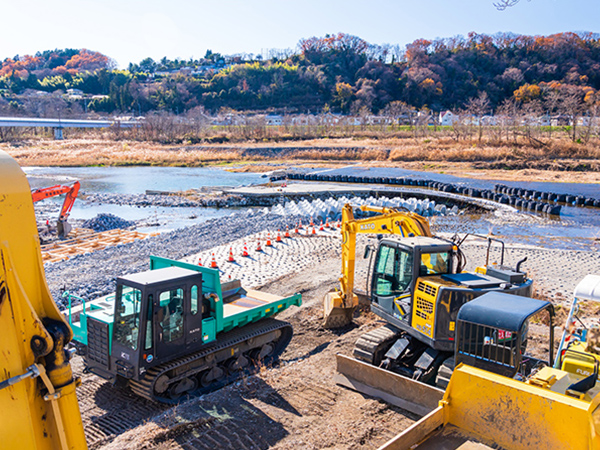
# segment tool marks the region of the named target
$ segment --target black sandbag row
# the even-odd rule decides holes
[[[553,215],[560,215],[561,205],[546,203],[527,199],[532,201],[525,201],[517,196],[502,192],[456,185],[432,180],[403,177],[379,177],[344,175],[318,174],[292,172],[287,174],[287,179],[310,181],[341,182],[376,184],[384,184],[408,186],[417,186],[430,188],[443,192],[460,194],[476,198],[482,198],[517,207],[534,212],[541,212]]]
[[[494,188],[494,192],[519,197],[528,200],[538,201],[538,200],[557,203],[564,203],[569,205],[585,207],[600,207],[600,200],[580,195],[579,196],[567,194],[563,194],[548,192],[542,192],[534,190],[512,187],[500,184],[496,184]]]

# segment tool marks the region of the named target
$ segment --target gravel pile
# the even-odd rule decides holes
[[[192,254],[200,252],[267,229],[285,229],[286,225],[292,226],[298,221],[298,217],[283,217],[276,215],[249,211],[222,218],[212,219],[204,223],[130,243],[108,248],[88,254],[78,255],[66,261],[45,264],[46,275],[52,296],[60,307],[66,307],[65,301],[62,297],[61,289],[65,288],[74,294],[90,300],[102,295],[113,293],[115,288],[115,278],[120,275],[134,273],[148,269],[150,254],[175,259],[180,259]]]
[[[117,216],[110,214],[103,213],[98,215],[95,217],[82,223],[81,226],[84,228],[91,229],[98,232],[106,231],[116,229],[124,229],[136,226],[135,225],[135,222],[126,220]]]

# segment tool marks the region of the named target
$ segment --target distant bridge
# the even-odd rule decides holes
[[[63,128],[107,128],[112,127],[129,128],[139,126],[140,122],[138,121],[99,120],[56,119],[54,118],[32,118],[10,117],[0,117],[0,127],[39,127],[54,128],[54,139],[63,139]]]

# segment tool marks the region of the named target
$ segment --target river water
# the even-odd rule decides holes
[[[150,167],[135,166],[128,167],[23,167],[32,189],[80,181],[82,193],[144,194],[146,190],[165,191],[183,191],[204,186],[239,186],[259,183],[266,181],[258,173],[235,173],[213,168]],[[152,225],[140,225],[137,230],[144,232],[167,231],[202,222],[206,220],[231,214],[232,210],[225,208],[151,207],[139,207],[126,205],[104,204],[89,204],[78,199],[75,203],[70,216],[72,221],[90,219],[101,213],[110,213],[128,220],[142,221]],[[54,198],[44,201],[62,204],[62,198]]]
[[[544,214],[518,211],[514,214],[497,213],[493,215],[476,216],[470,217],[468,231],[485,234],[492,232],[510,241],[554,248],[563,248],[587,250],[600,247],[600,208],[585,208],[563,205],[560,217],[550,217]],[[600,199],[600,184],[590,184],[539,182],[520,182],[464,178],[440,173],[415,171],[398,168],[365,168],[359,164],[335,169],[315,169],[310,172],[332,175],[348,175],[378,177],[407,177],[415,179],[425,179],[482,189],[493,189],[495,184],[500,184],[545,192],[551,192],[585,196]],[[464,227],[460,224],[456,224],[457,231]]]
[[[144,194],[146,190],[171,191],[182,191],[208,186],[240,186],[265,182],[259,173],[235,173],[216,168],[135,167],[24,167],[32,189],[60,184],[69,184],[79,179],[84,193]],[[490,232],[524,243],[562,248],[588,249],[600,241],[600,214],[598,209],[563,206],[560,218],[551,218],[540,214],[521,212],[503,216],[497,214],[469,217],[468,231],[486,234]],[[89,219],[100,213],[111,213],[128,220],[142,221],[139,231],[167,231],[231,214],[234,210],[226,208],[142,207],[107,204],[89,204],[84,201],[77,201],[71,214],[72,221]],[[509,182],[463,178],[439,173],[414,171],[395,168],[363,168],[356,165],[337,169],[314,169],[315,172],[326,172],[333,174],[362,175],[388,177],[407,177],[427,179],[480,188],[492,189],[496,183],[536,190],[589,196],[600,198],[600,185],[590,184],[523,182]],[[464,231],[464,217],[455,220],[456,231]],[[63,199],[55,198],[50,200],[59,205]]]

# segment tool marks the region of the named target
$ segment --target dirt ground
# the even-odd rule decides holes
[[[277,318],[291,322],[294,329],[294,337],[276,366],[267,368],[220,390],[172,407],[156,404],[137,397],[128,390],[117,389],[92,374],[82,374],[82,385],[78,391],[88,444],[91,449],[212,449],[216,448],[233,449],[366,449],[377,448],[419,418],[403,410],[336,385],[333,380],[336,353],[351,354],[355,342],[359,336],[383,324],[376,316],[364,309],[356,313],[353,325],[341,330],[327,330],[322,327],[322,300],[325,293],[337,287],[340,264],[338,250],[323,244],[317,256],[309,254],[304,256],[311,264],[266,283],[260,290],[284,296],[299,292],[303,295],[303,305],[282,312]],[[595,274],[599,266],[593,252],[578,252],[526,249],[516,247],[509,250],[508,261],[512,266],[526,252],[530,257],[532,267],[538,267],[538,274],[532,277],[543,281],[535,288],[540,292],[556,284],[564,294],[554,299],[559,305],[572,290],[572,286],[557,278],[557,273],[572,265],[566,259],[574,257]],[[531,326],[528,350],[541,359],[548,356],[548,328],[541,322]],[[358,258],[356,287],[363,288],[367,260]],[[483,248],[465,245],[468,260],[481,261]],[[81,358],[76,358],[76,372],[81,374]],[[567,278],[577,281],[581,275],[566,273]],[[560,311],[557,324],[564,322],[564,311]],[[588,313],[598,318],[598,309]]]
[[[263,287],[265,291],[282,295],[301,291],[304,305],[281,313],[277,318],[289,321],[294,326],[294,337],[276,367],[262,369],[260,373],[246,378],[220,390],[171,408],[136,398],[127,391],[117,390],[93,375],[85,375],[79,394],[90,449],[118,449],[126,448],[195,449],[213,448],[236,449],[324,449],[375,449],[419,418],[404,411],[334,384],[335,354],[339,352],[350,354],[357,337],[381,324],[372,313],[364,311],[357,315],[354,325],[339,331],[326,330],[321,326],[322,314],[321,302],[324,294],[336,286],[339,260],[332,258],[321,263],[319,272],[306,272],[284,277]]]

